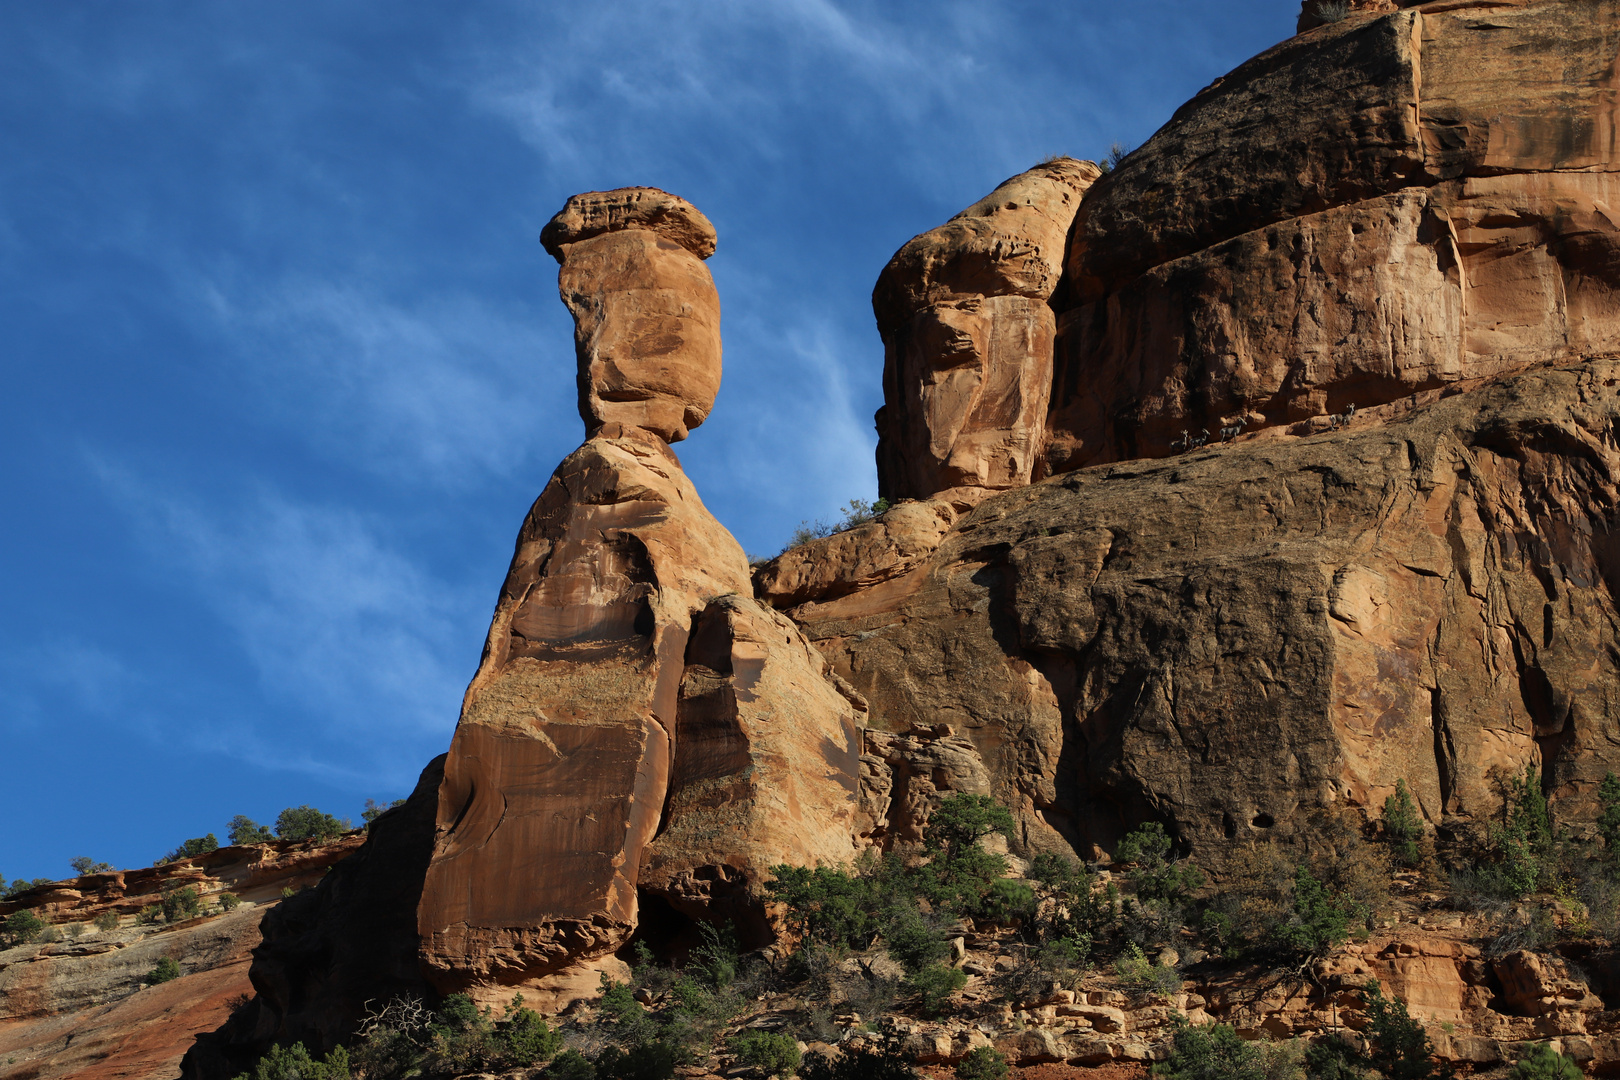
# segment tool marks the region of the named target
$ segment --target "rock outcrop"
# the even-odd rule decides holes
[[[575,319],[580,413],[591,436],[606,423],[644,429],[671,443],[682,440],[707,417],[719,387],[721,370],[719,298],[703,261],[716,251],[716,235],[708,219],[687,201],[650,187],[575,195],[542,232],[542,243],[561,265],[558,290]]]
[[[991,492],[1028,484],[1040,458],[1050,391],[1055,319],[1048,302],[1060,279],[1066,242],[1083,194],[1100,173],[1094,164],[1061,157],[1010,179],[944,225],[912,239],[889,261],[874,290],[873,305],[885,347],[884,406],[877,415],[879,491],[890,500],[927,498],[947,492],[967,506]]]
[[[32,889],[0,905],[0,918],[25,909],[55,926],[54,939],[0,949],[0,1059],[6,1075],[44,1080],[68,1076],[104,1080],[123,1077],[173,1077],[198,1031],[220,1026],[252,991],[248,978],[249,954],[260,942],[260,917],[282,903],[282,890],[307,888],[357,850],[362,838],[352,835],[329,843],[280,841],[269,844],[222,848],[207,854],[154,867],[86,876]],[[139,911],[157,903],[165,891],[190,887],[201,899],[202,913],[174,923],[140,920]],[[181,974],[170,982],[148,987],[143,980],[164,957],[177,963]],[[217,899],[227,891],[243,904],[222,914]],[[115,926],[97,926],[92,919],[116,917]]]
[[[1511,377],[1358,430],[1241,443],[1177,457],[1078,472],[990,498],[952,527],[935,553],[907,573],[862,590],[797,603],[789,612],[869,703],[871,728],[898,733],[948,723],[982,754],[996,796],[1015,809],[1023,847],[1101,854],[1141,820],[1162,821],[1205,866],[1220,867],[1232,839],[1307,839],[1315,811],[1348,807],[1373,813],[1403,777],[1429,820],[1451,829],[1484,822],[1501,806],[1491,773],[1541,763],[1559,814],[1589,821],[1596,782],[1616,765],[1620,683],[1606,657],[1618,624],[1612,542],[1620,493],[1620,363],[1598,360]]]
[[[713,229],[689,203],[649,188],[575,196],[542,236],[561,263],[560,292],[577,318],[580,393],[588,440],[561,463],[527,515],[449,751],[428,768],[405,806],[379,818],[365,847],[319,887],[267,920],[251,973],[258,997],[188,1057],[188,1076],[229,1075],[274,1040],[326,1049],[349,1035],[369,1002],[466,992],[481,1003],[505,1005],[515,992],[546,1012],[598,994],[601,974],[626,975],[620,953],[640,926],[643,903],[655,902],[662,919],[644,937],[680,934],[670,921],[727,918],[759,944],[770,938],[761,889],[772,865],[849,862],[858,852],[861,777],[860,700],[789,619],[754,598],[746,555],[708,512],[669,446],[708,415],[719,380],[718,304],[699,258],[714,251]]]
[[[1327,425],[1332,416],[1534,367],[1620,351],[1613,297],[1620,280],[1620,233],[1612,219],[1615,117],[1611,87],[1620,31],[1613,4],[1560,0],[1533,4],[1437,2],[1378,16],[1354,15],[1280,44],[1210,86],[1088,193],[1070,243],[1061,290],[1047,465],[1053,471],[1169,453],[1183,432]]]

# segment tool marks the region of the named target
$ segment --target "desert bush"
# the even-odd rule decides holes
[[[880,1047],[848,1047],[835,1057],[817,1052],[806,1056],[800,1067],[799,1074],[800,1080],[917,1080],[918,1074],[911,1060],[897,1044],[892,1042]]]
[[[82,937],[87,932],[88,924],[81,922],[77,922],[67,925],[64,931],[67,937],[75,941]]]
[[[1612,771],[1606,773],[1598,791],[1599,813],[1595,823],[1600,836],[1604,842],[1608,860],[1611,865],[1620,869],[1620,778]]]
[[[933,963],[913,973],[906,981],[906,985],[917,993],[922,1011],[930,1015],[936,1015],[943,1010],[950,997],[967,983],[967,975],[962,971],[942,963]]]
[[[1582,1080],[1583,1074],[1572,1056],[1558,1053],[1547,1043],[1541,1043],[1534,1046],[1527,1055],[1516,1063],[1512,1071],[1513,1080]]]
[[[119,916],[115,913],[108,911],[97,915],[93,921],[93,925],[100,931],[106,932],[116,929],[119,925]]]
[[[367,828],[379,817],[390,810],[403,806],[406,800],[402,799],[396,799],[389,803],[380,803],[370,798],[366,798],[361,817]]]
[[[274,836],[270,829],[243,815],[235,815],[228,824],[228,837],[231,844],[237,846],[272,842]]]
[[[1130,865],[1125,875],[1138,898],[1145,901],[1181,902],[1204,884],[1204,875],[1196,866],[1185,860],[1173,860],[1173,842],[1159,822],[1146,822],[1127,835],[1118,846],[1114,859]]]
[[[883,941],[888,954],[904,967],[909,976],[948,956],[950,947],[944,935],[916,907],[895,913],[883,932]]]
[[[1303,864],[1296,871],[1290,914],[1275,929],[1273,939],[1279,946],[1297,958],[1307,960],[1323,956],[1350,938],[1354,924],[1365,922],[1368,912],[1364,905],[1329,890]]]
[[[8,916],[0,927],[8,946],[12,946],[32,943],[39,939],[49,925],[32,911],[24,909],[14,912]]]
[[[1340,21],[1347,17],[1350,11],[1350,5],[1348,0],[1316,0],[1314,7],[1314,13],[1324,23],[1331,23]]]
[[[765,885],[766,892],[774,900],[786,906],[786,922],[804,941],[857,949],[867,948],[879,927],[878,912],[874,911],[875,891],[868,880],[843,870],[824,867],[794,867],[783,864],[771,868],[772,880]]]
[[[795,1074],[802,1059],[796,1040],[787,1035],[759,1030],[747,1030],[730,1039],[728,1047],[739,1063],[756,1071],[762,1076],[786,1078]]]
[[[286,808],[278,816],[274,829],[277,837],[283,840],[332,839],[349,830],[349,823],[307,805],[294,808]]]
[[[156,964],[144,977],[143,981],[149,985],[155,985],[171,981],[179,977],[182,973],[178,963],[171,957],[161,957]]]
[[[9,886],[3,885],[3,876],[0,876],[0,899],[10,899],[39,886],[53,884],[53,879],[41,877],[29,880],[19,878],[12,881]]]
[[[554,1058],[543,1074],[549,1080],[596,1080],[596,1070],[591,1061],[578,1051],[573,1049],[566,1049]]]
[[[1122,904],[1118,889],[1111,884],[1101,891],[1096,888],[1097,875],[1070,858],[1042,852],[1032,861],[1028,876],[1037,889],[1037,921],[1032,928],[1037,939],[1044,942],[1068,941],[1077,954],[1077,966],[1085,964],[1094,945],[1112,935],[1120,916]]]
[[[155,924],[162,920],[162,906],[155,903],[143,906],[138,912],[137,921],[142,924]]]
[[[819,519],[815,521],[802,521],[781,551],[785,553],[812,541],[850,529],[873,520],[890,509],[892,504],[884,497],[871,502],[856,498],[850,500],[843,508],[843,517],[833,524]]]
[[[1449,1066],[1434,1061],[1432,1044],[1422,1024],[1410,1017],[1405,1002],[1398,998],[1385,999],[1376,980],[1371,980],[1366,987],[1366,1001],[1369,1026],[1365,1033],[1370,1044],[1366,1062],[1386,1080],[1448,1080],[1452,1074]]]
[[[221,911],[226,912],[230,912],[239,906],[242,902],[238,896],[228,892],[222,892],[217,897],[217,903]]]
[[[1005,1056],[991,1046],[979,1046],[968,1052],[956,1066],[955,1073],[958,1080],[1004,1080],[1008,1073],[1009,1067]]]
[[[1304,1056],[1305,1073],[1313,1080],[1368,1080],[1369,1072],[1364,1055],[1341,1037],[1334,1035],[1315,1042],[1306,1049]]]
[[[164,922],[176,922],[199,915],[201,908],[201,902],[196,889],[190,885],[179,888],[166,890],[161,894],[160,906]]]
[[[607,1046],[597,1056],[593,1064],[597,1080],[670,1080],[683,1056],[679,1047],[669,1042],[654,1039],[635,1044],[626,1049],[615,1046]]]
[[[1535,766],[1529,765],[1522,775],[1509,775],[1502,779],[1503,821],[1489,832],[1489,850],[1474,872],[1474,886],[1501,899],[1517,900],[1537,890],[1552,870],[1553,842],[1552,820]]]
[[[1519,950],[1539,950],[1551,946],[1558,939],[1558,928],[1550,908],[1540,904],[1516,905],[1496,915],[1493,930],[1481,949],[1487,958],[1498,958]]]
[[[219,846],[217,839],[214,834],[209,833],[204,836],[183,841],[177,848],[167,853],[156,861],[156,865],[199,856],[217,850]]]
[[[1181,1020],[1173,1036],[1171,1057],[1153,1068],[1154,1074],[1167,1080],[1268,1080],[1265,1058],[1254,1044],[1242,1040],[1231,1026],[1222,1023],[1192,1027]]]
[[[70,865],[78,876],[85,876],[109,872],[114,868],[108,863],[96,861],[87,856],[79,856],[70,860]]]
[[[1143,989],[1161,996],[1167,996],[1177,993],[1181,988],[1180,974],[1174,967],[1159,965],[1148,959],[1139,946],[1132,942],[1116,961],[1114,966],[1116,975],[1123,984]]]
[[[295,1042],[289,1047],[275,1046],[257,1062],[252,1073],[239,1074],[234,1080],[349,1080],[351,1073],[349,1055],[343,1047],[335,1047],[320,1061],[313,1060],[301,1042]]]
[[[354,1063],[367,1080],[390,1080],[410,1072],[430,1040],[434,1015],[418,998],[406,996],[393,999],[380,1009],[368,1010],[356,1030],[352,1049]]]
[[[1424,824],[1411,797],[1404,779],[1397,779],[1396,792],[1386,798],[1383,808],[1383,830],[1394,859],[1403,866],[1415,867],[1421,864],[1423,854],[1419,843],[1425,836]]]

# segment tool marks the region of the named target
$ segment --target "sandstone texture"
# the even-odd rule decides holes
[[[309,887],[359,847],[360,838],[352,835],[330,843],[290,842],[223,848],[198,857],[150,868],[93,875],[40,887],[0,905],[0,916],[29,909],[62,931],[61,939],[0,950],[0,1073],[9,1077],[169,1078],[175,1075],[197,1032],[220,1026],[253,992],[247,973],[251,950],[260,943],[259,919],[281,902],[281,889]],[[198,891],[206,913],[178,923],[140,923],[134,916],[167,889],[190,886]],[[165,956],[179,963],[182,976],[164,985],[145,987],[142,979]],[[214,901],[224,891],[245,900],[236,910],[220,915]],[[120,925],[109,930],[96,929],[89,921],[106,913],[120,917]]]
[[[1616,227],[1609,217],[1614,159],[1613,66],[1620,43],[1615,6],[1574,0],[1534,4],[1431,3],[1377,16],[1353,15],[1285,42],[1214,83],[1087,193],[1067,255],[1065,283],[1054,300],[1058,328],[1046,468],[1054,471],[1168,453],[1184,432],[1283,427],[1535,366],[1615,352]]]
[[[947,724],[979,751],[995,795],[1015,810],[1023,847],[1100,854],[1143,819],[1163,821],[1204,865],[1219,867],[1232,839],[1305,841],[1314,811],[1351,808],[1373,814],[1403,777],[1429,820],[1450,829],[1482,824],[1501,806],[1491,771],[1541,763],[1559,812],[1590,821],[1596,782],[1620,762],[1619,683],[1607,656],[1620,615],[1615,609],[1612,542],[1620,458],[1612,433],[1620,414],[1620,363],[1598,360],[1510,377],[1364,428],[1248,442],[1160,460],[1086,470],[993,497],[958,522],[933,554],[908,572],[858,591],[802,600],[789,612],[869,704],[870,728],[900,734]]]
[[[974,502],[985,493],[1028,484],[1041,453],[1050,388],[1055,319],[1048,302],[1060,279],[1066,242],[1083,194],[1100,173],[1094,164],[1061,157],[1012,178],[942,226],[912,239],[889,261],[874,290],[873,305],[885,346],[884,407],[877,416],[879,493],[892,500],[926,498],[959,488],[958,498]]]
[[[683,439],[709,415],[721,380],[720,300],[703,261],[715,251],[715,232],[706,218],[687,201],[649,187],[574,196],[542,232],[542,242],[560,263],[559,292],[575,319],[580,413],[591,435],[608,423],[647,430],[672,443]]]
[[[418,911],[424,963],[439,990],[522,986],[544,1004],[595,994],[598,968],[620,972],[615,954],[637,924],[638,885],[692,916],[718,901],[740,916],[772,864],[852,859],[859,749],[853,707],[825,676],[825,662],[790,621],[754,601],[745,556],[733,538],[709,515],[673,455],[660,440],[632,428],[618,439],[599,434],[562,464],[526,520],[479,671],[470,685],[440,791],[439,836]]]

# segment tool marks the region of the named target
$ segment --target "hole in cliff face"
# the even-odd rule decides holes
[[[1254,828],[1259,829],[1271,829],[1275,824],[1275,820],[1270,814],[1262,812],[1254,816],[1251,823]]]
[[[1237,832],[1237,825],[1236,821],[1230,813],[1225,813],[1222,818],[1222,828],[1223,834],[1226,839],[1235,839]]]

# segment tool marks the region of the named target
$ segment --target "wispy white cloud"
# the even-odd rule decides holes
[[[257,672],[262,700],[240,702],[240,713],[208,723],[187,720],[183,737],[196,747],[226,752],[266,766],[353,779],[408,772],[441,746],[455,723],[459,700],[477,654],[462,616],[474,604],[390,544],[383,524],[353,510],[296,503],[265,489],[230,504],[188,496],[123,467],[95,459],[91,464],[155,557],[202,602]]]
[[[415,484],[457,487],[488,474],[505,475],[541,441],[579,425],[574,397],[572,345],[556,319],[540,326],[531,311],[510,312],[465,295],[437,295],[411,306],[362,286],[315,280],[289,281],[267,291],[254,291],[217,280],[200,283],[195,294],[216,324],[217,338],[229,348],[228,362],[295,435],[346,464]]]

